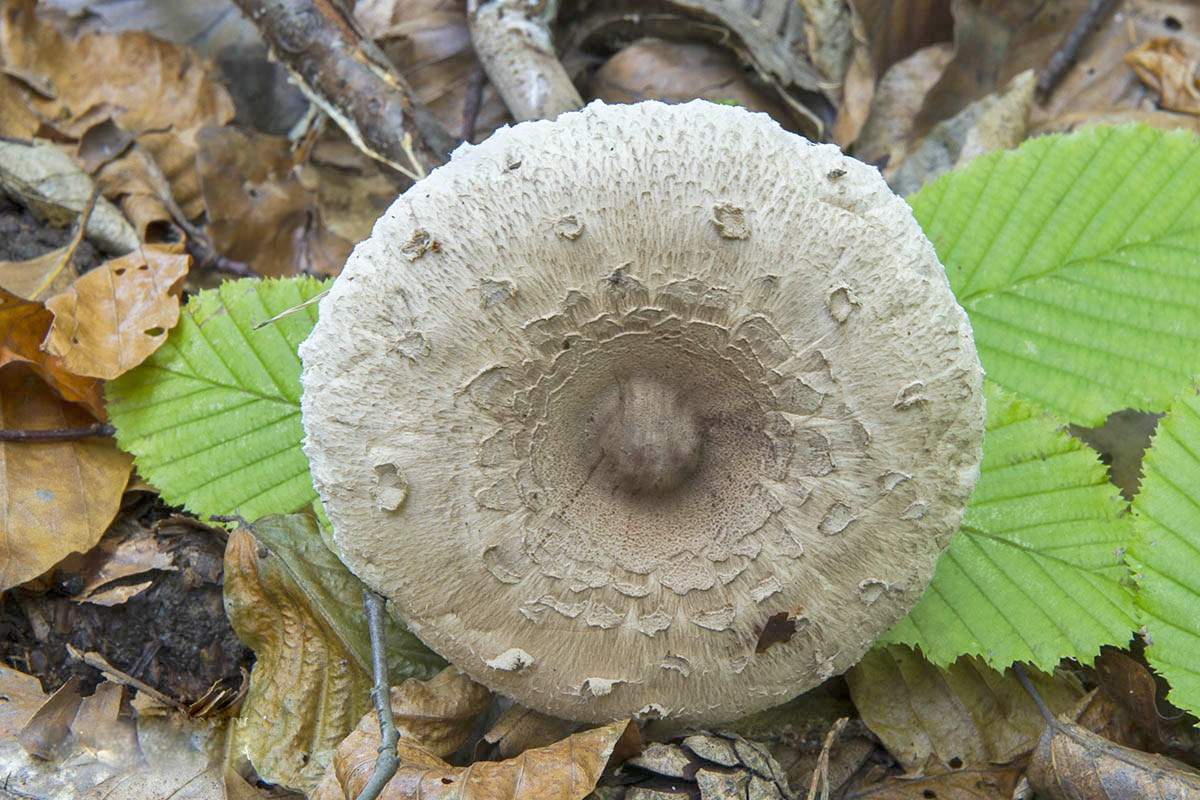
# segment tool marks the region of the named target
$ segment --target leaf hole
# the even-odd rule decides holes
[[[935,791],[930,789],[924,789],[921,795],[925,798],[937,798],[937,795]]]
[[[1177,31],[1181,30],[1183,26],[1181,21],[1173,15],[1169,15],[1164,18],[1163,23],[1166,28],[1171,31]]]
[[[126,268],[124,267],[119,267],[114,270],[115,274],[119,276],[124,274],[126,272]]]
[[[165,333],[165,329],[160,326],[155,326],[144,331],[144,334],[148,336],[155,337],[163,335]]]
[[[949,760],[948,765],[953,769],[961,769],[963,765],[962,759],[958,757],[954,757]]]
[[[148,265],[144,264],[143,264],[138,267],[138,271],[148,271],[149,269]]]
[[[453,783],[453,780],[449,778],[445,777],[441,778],[441,783],[445,785],[449,785]]]

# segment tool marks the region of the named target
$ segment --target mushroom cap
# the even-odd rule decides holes
[[[633,715],[705,723],[727,720],[783,702],[850,666],[917,601],[958,524],[978,473],[983,425],[982,373],[968,324],[932,248],[903,200],[891,193],[875,168],[784,131],[766,115],[698,101],[682,105],[589,106],[578,112],[500,130],[482,145],[460,147],[450,161],[399,197],[355,251],[320,307],[319,323],[302,347],[304,443],[340,556],[428,645],[476,680],[537,711],[595,722]]]

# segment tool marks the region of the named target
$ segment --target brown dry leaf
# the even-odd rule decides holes
[[[859,136],[870,112],[876,85],[876,73],[871,60],[870,50],[861,27],[861,23],[856,16],[854,20],[854,30],[857,39],[842,84],[841,98],[832,131],[832,140],[844,149],[848,148]]]
[[[109,438],[50,443],[0,443],[0,481],[5,493],[0,518],[0,591],[37,577],[72,552],[85,552],[96,544],[116,514],[130,471],[131,457],[119,451]],[[78,407],[61,400],[35,373],[23,365],[10,365],[0,370],[0,427],[27,430],[79,427],[92,424],[92,418]]]
[[[75,374],[111,380],[140,364],[165,342],[167,331],[177,323],[179,315],[179,291],[191,260],[180,248],[145,245],[134,252],[104,264],[78,278],[67,290],[47,300],[45,305],[55,316],[43,346],[47,352],[60,358],[67,369]]]
[[[677,103],[699,98],[739,105],[751,110],[767,113],[787,128],[812,136],[816,134],[805,121],[794,117],[776,93],[766,86],[752,81],[734,55],[728,49],[700,42],[670,42],[657,39],[641,39],[618,52],[595,73],[591,85],[591,96],[607,103],[633,103],[653,99]]]
[[[401,737],[398,749],[400,764],[396,774],[383,789],[379,800],[538,800],[548,797],[557,800],[582,800],[592,791],[604,770],[640,750],[640,738],[637,727],[630,719],[578,733],[547,747],[528,750],[515,758],[498,762],[477,762],[467,767],[455,767],[445,762],[413,740]],[[369,779],[375,764],[380,737],[372,715],[338,747],[333,767],[337,783],[324,782],[319,799],[357,796]]]
[[[1088,5],[1089,0],[960,0],[952,5],[955,21],[954,32],[955,54],[936,85],[929,93],[915,123],[916,135],[922,136],[940,122],[952,118],[973,103],[997,91],[1019,74],[1029,69],[1040,71],[1072,25]]]
[[[1145,42],[1125,56],[1125,60],[1135,72],[1140,80],[1159,95],[1159,104],[1162,109],[1200,115],[1200,65],[1194,55],[1188,53],[1178,39],[1171,37],[1158,37]]]
[[[435,756],[443,758],[450,756],[467,740],[476,719],[487,707],[491,700],[491,693],[484,687],[472,681],[453,667],[448,667],[427,681],[411,678],[391,690],[391,705],[395,724],[400,735],[417,744]],[[378,718],[371,712],[359,724],[358,729],[370,728],[371,723],[378,734]]]
[[[16,199],[38,217],[54,227],[66,227],[75,223],[93,195],[95,188],[93,180],[76,165],[67,153],[55,145],[43,142],[29,143],[0,139],[0,189]],[[107,200],[99,197],[85,227],[87,236],[108,251],[114,253],[126,253],[137,247],[139,240],[136,232],[120,211]]]
[[[947,44],[937,44],[922,49],[893,65],[878,82],[873,96],[869,115],[854,145],[853,153],[858,159],[883,167],[889,164],[898,164],[909,146],[915,118],[928,92],[937,81],[953,55],[953,48]]]
[[[257,273],[268,276],[294,275],[303,272],[337,274],[348,255],[354,241],[346,241],[326,230],[318,213],[317,198],[300,180],[294,155],[286,138],[251,133],[232,128],[208,128],[199,133],[197,165],[209,221],[208,230],[218,251],[229,258],[249,264]]]
[[[885,74],[894,64],[931,45],[952,40],[954,22],[951,12],[951,0],[851,0],[851,4],[861,18],[870,47],[871,59],[878,74]]]
[[[0,59],[9,75],[22,77],[24,102],[45,124],[69,139],[78,140],[92,127],[109,119],[136,137],[140,146],[150,153],[171,184],[176,200],[190,218],[203,212],[194,164],[196,131],[207,125],[221,125],[231,120],[235,111],[228,93],[212,79],[208,65],[187,49],[155,39],[141,32],[127,32],[115,35],[94,33],[73,37],[63,33],[36,12],[34,0],[13,0],[4,5],[0,19]]]
[[[986,766],[995,763],[1006,763],[1033,749],[1043,726],[1043,718],[1012,672],[998,673],[978,658],[962,657],[945,672],[905,646],[875,647],[846,675],[852,697],[864,721],[908,773],[918,772],[933,758],[947,768]],[[1063,675],[1049,676],[1030,670],[1031,678],[1052,710],[1059,714],[1068,710],[1084,695],[1077,682]]]
[[[953,117],[938,124],[926,136],[914,143],[898,164],[889,164],[885,176],[893,190],[902,195],[908,195],[935,178],[988,152],[1015,147],[1025,140],[1031,108],[1035,99],[1036,75],[1031,69],[1012,79],[1003,92],[987,96],[972,103]]]
[[[1036,132],[1067,131],[1085,124],[1102,123],[1144,122],[1160,127],[1187,127],[1200,131],[1200,121],[1195,116],[1156,109],[1157,94],[1140,81],[1124,59],[1130,50],[1151,39],[1170,36],[1179,39],[1189,52],[1200,52],[1200,5],[1190,0],[1124,0],[1085,41],[1075,65],[1066,73],[1053,93],[1035,108],[1030,124]],[[1030,61],[1024,52],[1030,45],[1022,45],[1018,54],[1023,61]]]
[[[132,710],[125,702],[125,686],[106,680],[94,689],[93,694],[83,699],[71,727],[78,746],[89,752],[98,760],[114,766],[132,766],[140,760],[141,756],[138,744],[136,725]]]
[[[225,606],[232,625],[239,638],[256,652],[256,661],[247,695],[232,731],[230,752],[248,757],[261,777],[271,782],[311,793],[324,774],[335,749],[370,706],[369,647],[362,615],[362,586],[320,542],[316,521],[305,515],[259,519],[256,529],[270,550],[244,529],[230,534],[225,555]],[[409,685],[405,691],[418,711],[412,725],[422,726],[420,707],[444,712],[438,721],[424,721],[430,728],[445,731],[446,715],[459,719],[463,703],[478,711],[486,690],[446,678],[432,685]],[[429,674],[423,666],[438,660],[431,654],[413,654],[410,633],[407,642],[399,637],[388,638],[390,659],[407,659],[408,674]],[[402,668],[393,662],[390,674],[399,677]]]
[[[164,538],[155,535],[154,530],[122,517],[93,551],[85,556],[78,572],[83,586],[72,599],[97,605],[110,606],[125,602],[151,585],[153,581],[149,580],[130,585],[128,579],[154,571],[176,571],[173,554],[166,547]]]
[[[577,723],[557,718],[514,704],[504,711],[484,735],[476,749],[476,758],[484,756],[481,750],[490,750],[489,755],[510,758],[528,749],[546,746],[567,736],[579,727]]]
[[[464,109],[470,85],[479,68],[471,43],[466,21],[465,0],[360,0],[354,6],[355,15],[369,35],[376,40],[402,75],[413,88],[416,96],[452,134],[462,130]],[[485,81],[472,141],[481,141],[498,127],[511,121],[507,108],[493,87]]]
[[[1200,772],[1176,760],[1123,747],[1070,722],[1060,720],[1046,726],[1027,772],[1030,783],[1044,800],[1124,800],[1137,797],[1141,800],[1173,800],[1200,796]]]
[[[0,739],[9,739],[17,734],[28,722],[33,715],[46,701],[46,697],[37,678],[0,664]]]
[[[1012,800],[1018,782],[1024,771],[1021,766],[991,766],[949,772],[917,778],[891,778],[879,783],[844,795],[842,800],[927,800],[934,797],[943,800]]]
[[[66,400],[84,405],[98,419],[105,419],[103,392],[100,382],[93,378],[81,377],[71,372],[60,359],[39,349],[52,324],[53,316],[41,303],[25,300],[0,288],[0,367],[10,364],[26,364]]]
[[[79,676],[72,676],[41,705],[16,735],[17,740],[29,754],[46,761],[55,760],[67,751],[73,723],[82,701],[82,686]]]

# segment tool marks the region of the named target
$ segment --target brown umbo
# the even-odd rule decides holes
[[[503,129],[479,146],[468,146],[397,200],[355,252],[321,306],[319,324],[302,347],[306,448],[341,558],[432,647],[475,679],[537,711],[584,721],[636,715],[702,723],[729,719],[785,701],[852,664],[918,600],[959,521],[978,472],[983,424],[982,375],[966,317],[952,296],[943,270],[905,202],[890,192],[875,169],[784,131],[767,116],[706,102],[603,106]],[[758,652],[765,624],[782,613],[795,629]]]

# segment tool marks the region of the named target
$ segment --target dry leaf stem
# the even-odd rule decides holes
[[[33,430],[0,429],[0,442],[25,443],[40,443],[74,441],[86,438],[97,438],[110,437],[115,434],[115,428],[111,424],[97,423],[92,425],[69,428],[60,428]]]
[[[1067,35],[1053,53],[1038,78],[1037,91],[1040,97],[1045,97],[1050,94],[1077,60],[1080,51],[1093,31],[1098,28],[1102,18],[1116,5],[1116,0],[1090,0]]]
[[[236,0],[236,4],[257,28],[277,59],[285,65],[307,97],[334,120],[361,151],[412,178],[444,162],[455,142],[429,110],[416,100],[411,87],[337,0]],[[413,157],[406,152],[402,142],[406,133],[413,133]]]

